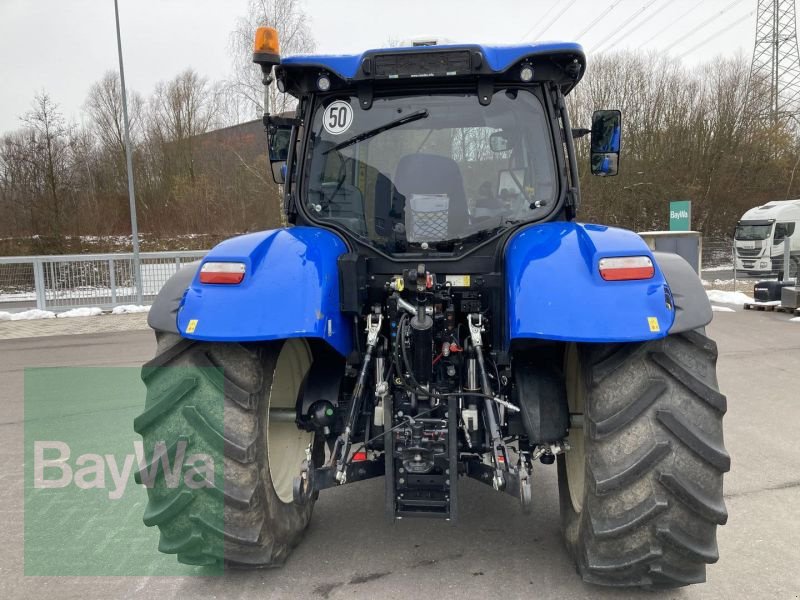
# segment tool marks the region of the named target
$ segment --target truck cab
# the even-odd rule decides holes
[[[735,268],[738,273],[754,277],[773,276],[784,271],[785,240],[789,237],[790,245],[791,273],[797,273],[797,265],[800,260],[800,236],[793,235],[800,224],[800,199],[787,201],[774,201],[747,211],[737,225],[735,232],[735,253],[736,261]]]

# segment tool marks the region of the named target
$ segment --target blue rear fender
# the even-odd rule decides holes
[[[602,226],[563,222],[552,222],[526,228],[514,235],[507,246],[505,258],[508,311],[507,329],[510,341],[533,338],[577,342],[631,342],[658,339],[667,335],[675,318],[672,299],[666,280],[650,250],[639,236],[629,231]],[[600,276],[598,264],[603,257],[648,256],[653,262],[656,271],[652,279],[636,281],[606,281]]]
[[[339,288],[337,258],[348,250],[341,238],[328,231],[309,227],[292,227],[241,236],[222,242],[207,255],[203,262],[243,262],[247,273],[240,285],[200,283],[198,270],[185,294],[177,316],[178,331],[184,337],[196,340],[233,342],[263,341],[301,337],[323,339],[344,356],[352,350],[352,336],[350,324],[339,311]]]

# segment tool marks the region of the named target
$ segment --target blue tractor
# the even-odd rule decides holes
[[[618,170],[622,125],[619,111],[597,111],[590,129],[572,128],[565,100],[584,75],[587,59],[577,43],[509,45],[429,45],[371,50],[358,55],[279,56],[276,31],[263,27],[257,32],[254,59],[262,68],[265,82],[297,99],[296,113],[264,116],[273,175],[282,186],[288,227],[238,237],[219,244],[199,263],[180,270],[162,289],[148,318],[158,342],[157,356],[142,371],[148,390],[145,412],[135,422],[155,465],[180,451],[198,456],[218,448],[220,459],[200,485],[169,485],[170,473],[158,471],[149,483],[145,524],[160,527],[160,549],[191,565],[279,566],[306,529],[320,491],[383,476],[387,518],[431,517],[458,521],[460,478],[469,477],[519,499],[522,512],[530,510],[535,493],[534,464],[557,466],[563,536],[580,574],[588,582],[611,586],[674,587],[705,581],[706,564],[717,561],[716,527],[726,522],[722,475],[730,468],[721,430],[727,399],[717,389],[715,344],[704,333],[713,315],[699,278],[687,262],[675,255],[654,252],[633,232],[574,221],[581,201],[575,140],[591,134],[591,172],[612,177]]]

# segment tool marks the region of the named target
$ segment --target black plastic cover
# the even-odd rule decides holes
[[[366,257],[355,253],[346,253],[338,257],[340,300],[340,310],[345,313],[361,314],[367,302],[367,270]]]
[[[522,408],[522,421],[531,445],[558,442],[567,436],[569,425],[569,415],[564,378],[545,362],[536,361],[534,357],[516,357],[514,363],[514,382],[513,393],[515,402]]]
[[[195,261],[179,269],[164,285],[159,292],[148,315],[148,325],[155,330],[173,333],[179,333],[177,326],[177,315],[180,304],[186,290],[189,286],[200,265],[201,261]]]
[[[713,314],[709,300],[700,278],[688,262],[676,254],[661,252],[653,252],[654,256],[671,290],[675,307],[675,319],[669,333],[674,334],[705,327],[713,319]]]

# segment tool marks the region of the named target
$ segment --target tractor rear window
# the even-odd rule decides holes
[[[370,110],[361,110],[357,96],[324,98],[315,112],[307,157],[306,203],[309,213],[316,219],[334,221],[383,250],[394,253],[428,248],[449,251],[468,241],[476,242],[513,223],[541,219],[551,211],[558,191],[552,136],[543,105],[537,96],[527,91],[508,90],[496,92],[489,106],[482,106],[474,94],[376,97]]]

